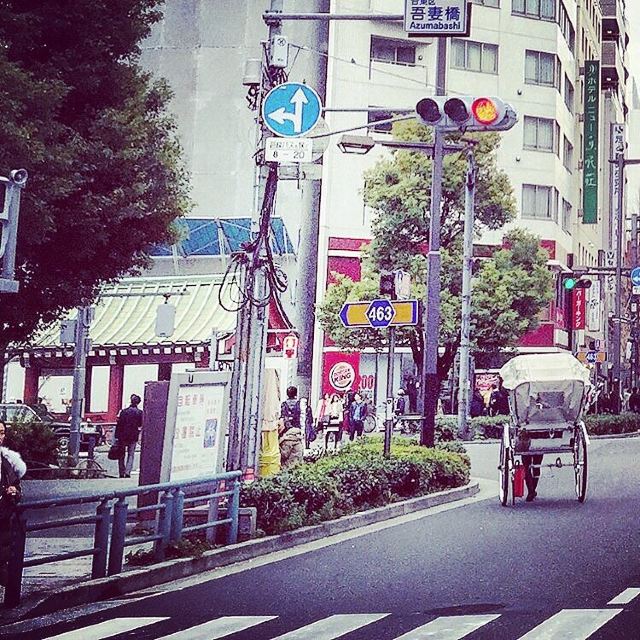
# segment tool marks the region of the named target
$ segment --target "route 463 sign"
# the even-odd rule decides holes
[[[405,32],[410,36],[432,37],[437,36],[447,37],[452,35],[465,36],[470,35],[471,13],[471,3],[466,0],[405,0],[404,25]]]
[[[367,327],[380,329],[392,326],[414,326],[418,323],[419,313],[419,304],[417,300],[392,301],[384,298],[371,301],[345,302],[338,316],[345,327]]]

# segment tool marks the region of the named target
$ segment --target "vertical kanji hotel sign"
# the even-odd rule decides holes
[[[583,224],[596,224],[598,220],[598,187],[599,165],[598,159],[599,121],[600,77],[600,61],[585,61],[584,115],[583,182]]]

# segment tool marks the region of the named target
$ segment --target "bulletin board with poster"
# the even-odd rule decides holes
[[[224,471],[225,442],[228,425],[228,393],[230,373],[203,370],[190,372],[173,374],[170,383],[161,471],[161,482],[173,481],[213,475]]]

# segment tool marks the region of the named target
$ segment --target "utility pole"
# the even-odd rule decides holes
[[[466,179],[464,232],[461,307],[461,335],[459,352],[460,356],[460,370],[458,396],[458,432],[462,438],[467,435],[468,429],[470,392],[470,366],[471,348],[470,335],[472,292],[473,239],[475,199],[476,164],[472,151],[468,150],[467,155],[468,166]]]
[[[423,349],[423,365],[421,391],[423,418],[420,443],[425,446],[433,447],[435,443],[435,420],[440,390],[438,371],[439,326],[440,322],[440,282],[441,260],[440,250],[442,181],[443,175],[443,154],[444,135],[437,125],[434,129],[434,141],[428,255],[425,306],[424,315],[425,319]],[[445,95],[447,38],[437,38],[437,68],[435,93],[438,97]]]
[[[317,292],[318,247],[320,224],[321,180],[308,180],[303,183],[298,257],[297,264],[298,279],[296,291],[296,326],[299,337],[296,383],[300,398],[308,398],[310,403],[313,357],[315,318],[315,304]],[[321,56],[314,56],[311,69],[306,75],[308,83],[315,88],[324,103],[326,95],[326,81],[327,73],[326,60]],[[315,49],[320,50],[328,43],[329,21],[320,21],[313,24],[313,29],[304,29],[302,42],[315,41]],[[330,0],[316,0],[315,12],[328,14],[330,7]]]
[[[383,452],[384,457],[389,458],[391,449],[391,442],[393,422],[393,395],[394,373],[394,361],[395,351],[396,331],[394,326],[389,327],[389,337],[387,363],[386,409],[385,422],[385,434]]]
[[[69,454],[75,467],[79,463],[80,432],[85,396],[86,366],[86,360],[89,349],[89,342],[88,331],[91,319],[91,309],[85,306],[78,307],[75,323],[74,342],[74,363],[72,393],[72,402],[69,447]]]
[[[2,268],[0,274],[0,293],[17,293],[20,284],[14,280],[18,223],[20,207],[21,193],[28,179],[28,174],[25,169],[11,170],[9,179],[0,175],[0,184],[4,184],[4,201],[3,206],[0,210],[0,223],[2,231],[0,242],[0,258],[2,262]]]

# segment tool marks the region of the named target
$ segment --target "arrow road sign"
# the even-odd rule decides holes
[[[266,95],[262,105],[262,115],[265,126],[276,135],[286,137],[297,137],[307,133],[313,129],[318,122],[322,109],[321,101],[316,91],[305,84],[289,82],[277,86]]]
[[[636,286],[640,286],[640,267],[635,267],[635,268],[631,270],[631,274],[630,274],[632,285]]]
[[[392,326],[414,326],[418,324],[418,316],[419,304],[418,300],[392,301],[385,299],[370,301],[346,302],[341,309],[339,316],[342,323],[345,327],[352,328],[358,327],[381,328]]]

